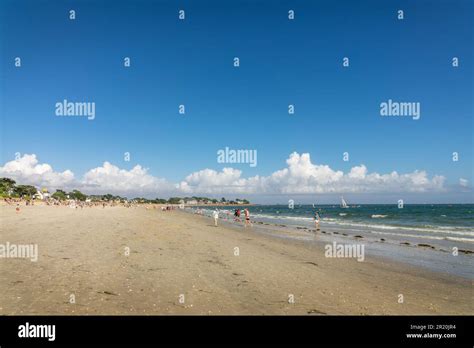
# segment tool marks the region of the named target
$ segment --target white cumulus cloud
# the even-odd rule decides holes
[[[435,176],[430,179],[425,171],[416,171],[405,174],[400,174],[395,171],[387,174],[369,173],[365,165],[355,166],[346,175],[341,171],[332,169],[326,165],[313,164],[308,153],[299,154],[294,151],[287,160],[287,167],[277,171],[266,177],[259,177],[241,178],[241,171],[225,167],[221,172],[209,169],[201,170],[190,175],[178,186],[190,193],[236,193],[259,194],[304,194],[349,192],[354,193],[375,193],[443,191],[445,178],[441,176]]]
[[[74,174],[69,169],[62,172],[57,172],[48,164],[39,164],[38,160],[35,154],[24,154],[23,156],[15,160],[7,162],[3,167],[0,167],[0,176],[12,178],[19,184],[28,184],[43,187],[59,187],[68,186],[74,182]]]
[[[16,180],[20,184],[30,184],[49,188],[78,189],[90,194],[110,193],[131,196],[140,195],[154,197],[172,194],[184,195],[195,194],[312,194],[339,193],[388,193],[411,192],[437,192],[444,191],[445,177],[436,175],[430,178],[426,172],[417,170],[410,173],[401,174],[395,171],[384,174],[369,171],[365,165],[354,166],[346,173],[331,168],[327,165],[312,163],[309,153],[300,154],[294,151],[286,161],[286,167],[276,171],[268,176],[256,176],[244,178],[241,170],[230,168],[224,168],[220,171],[205,169],[189,174],[180,182],[174,184],[149,173],[147,169],[137,165],[128,171],[108,162],[86,172],[81,179],[76,179],[70,170],[55,172],[50,164],[40,164],[35,155],[25,155],[19,159],[8,162],[0,169],[0,176],[9,177]],[[463,186],[468,185],[467,179],[460,179],[459,184]]]
[[[461,178],[459,180],[459,185],[463,187],[468,187],[469,185],[469,181],[467,179]]]
[[[92,169],[85,173],[80,183],[82,188],[93,192],[102,193],[125,194],[123,193],[144,194],[149,194],[173,190],[174,186],[163,179],[158,178],[148,174],[148,170],[138,165],[129,170],[122,169],[108,162],[104,162],[102,166]]]

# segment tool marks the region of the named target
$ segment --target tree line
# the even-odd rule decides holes
[[[219,200],[213,198],[194,196],[190,197],[171,197],[168,199],[159,198],[151,199],[140,197],[136,197],[129,201],[133,201],[143,203],[166,204],[179,204],[183,202],[196,201],[197,204],[217,204],[219,203],[232,205],[233,204],[249,204],[249,200],[236,198],[235,200],[228,200],[223,197]],[[31,199],[37,194],[38,190],[34,185],[18,185],[15,180],[8,178],[0,178],[0,197],[9,197]],[[128,198],[117,195],[108,194],[98,195],[86,195],[78,190],[74,190],[67,192],[61,189],[57,189],[51,196],[53,199],[62,200],[70,199],[82,201],[89,199],[92,201],[119,201],[124,202],[129,200]]]

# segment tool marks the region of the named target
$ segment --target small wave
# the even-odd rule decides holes
[[[429,233],[468,236],[474,236],[474,229],[468,227],[458,226],[423,225],[413,226],[404,226],[376,223],[375,219],[382,219],[388,216],[384,214],[374,214],[371,216],[374,222],[374,223],[366,222],[357,222],[349,220],[346,218],[342,218],[346,213],[339,213],[338,218],[322,216],[321,224],[336,225],[353,227],[357,228],[370,229],[410,231],[418,233]],[[283,221],[307,223],[313,221],[312,217],[280,215],[278,216],[267,213],[265,214],[257,213],[252,215],[252,218],[260,219],[267,219],[271,222]]]
[[[282,220],[282,219],[299,221],[301,220],[306,221],[310,221],[314,219],[312,218],[307,217],[289,216],[278,216],[262,214],[254,214],[253,216],[256,218],[263,218],[277,220]]]
[[[365,228],[388,230],[398,230],[418,232],[437,233],[442,233],[459,235],[470,236],[474,236],[474,232],[471,230],[460,230],[453,227],[445,227],[441,229],[437,227],[432,228],[408,227],[388,225],[378,224],[367,224],[361,223],[347,222],[339,220],[329,219],[323,219],[322,222],[333,225],[340,225],[344,226],[357,227],[367,229]]]
[[[468,238],[447,237],[443,237],[423,235],[404,234],[398,233],[380,232],[378,231],[369,231],[374,234],[384,235],[388,235],[399,236],[416,238],[421,239],[443,240],[449,240],[454,241],[465,242],[474,243],[474,239]]]

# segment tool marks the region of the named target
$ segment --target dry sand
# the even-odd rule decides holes
[[[158,209],[112,207],[75,209],[49,206],[23,207],[18,215],[13,206],[0,206],[0,243],[38,244],[39,258],[36,263],[26,259],[0,258],[0,314],[213,314],[473,314],[472,282],[466,279],[431,272],[378,258],[368,258],[362,263],[353,259],[333,259],[324,257],[324,244],[282,240],[248,230],[213,226],[211,219],[178,211],[164,212]],[[398,303],[399,294],[403,295],[405,303]],[[71,294],[75,295],[75,304],[69,302]],[[294,304],[288,301],[290,295],[294,295]],[[235,247],[239,248],[239,256],[235,255]],[[128,246],[131,255],[125,255]]]

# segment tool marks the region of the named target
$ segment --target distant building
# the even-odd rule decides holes
[[[34,199],[47,200],[52,196],[48,191],[48,190],[44,188],[41,190],[37,190],[37,192],[33,197]]]

